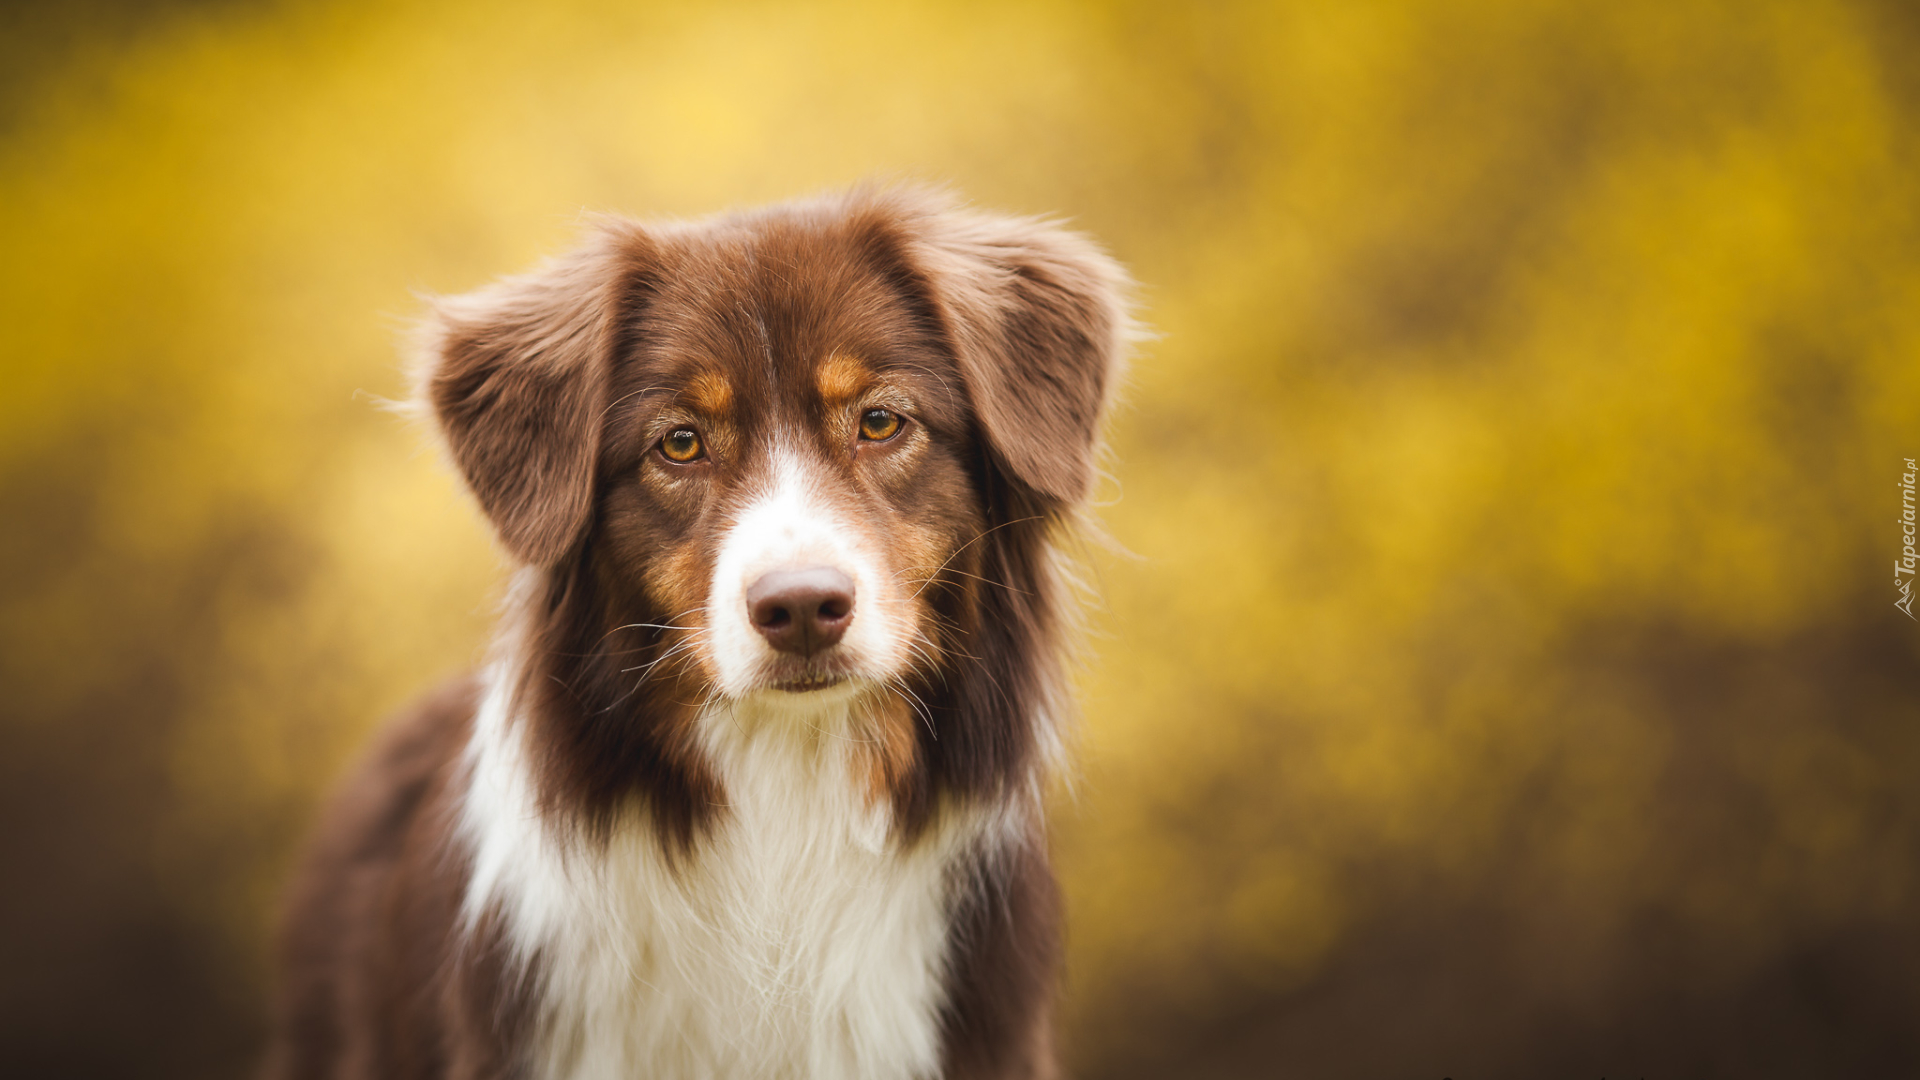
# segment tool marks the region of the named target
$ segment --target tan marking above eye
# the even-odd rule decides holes
[[[672,462],[683,464],[691,463],[705,456],[705,447],[697,431],[687,427],[676,427],[668,432],[661,440],[660,449],[662,455]]]
[[[859,426],[860,438],[868,441],[883,442],[896,436],[903,425],[903,419],[897,414],[889,410],[880,408],[874,408],[863,411]]]
[[[732,408],[734,395],[732,385],[723,377],[710,373],[703,373],[692,379],[687,385],[681,396],[686,404],[709,417],[722,417]]]
[[[816,373],[816,383],[822,399],[830,405],[835,405],[845,402],[861,393],[871,384],[872,374],[862,362],[843,354],[836,353],[830,356],[821,364]]]

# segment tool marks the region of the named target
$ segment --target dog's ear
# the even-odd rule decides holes
[[[576,544],[589,521],[612,351],[617,347],[624,319],[642,302],[656,253],[637,225],[604,220],[584,246],[523,276],[508,278],[471,294],[437,299],[424,333],[417,395],[433,410],[454,459],[509,552],[528,563],[550,567]]]
[[[947,333],[992,454],[1012,478],[1053,499],[1069,504],[1083,500],[1092,484],[1101,418],[1119,373],[1129,322],[1126,310],[1127,274],[1084,237],[1042,220],[1000,217],[935,207],[917,216],[909,245],[913,260]]]

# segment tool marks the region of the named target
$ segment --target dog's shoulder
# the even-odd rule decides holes
[[[364,866],[395,859],[405,850],[409,835],[420,823],[421,812],[432,796],[451,784],[467,742],[482,690],[479,678],[469,675],[450,680],[414,703],[385,726],[370,749],[337,788],[314,847],[314,861],[337,861]]]
[[[483,974],[499,967],[483,942],[463,941],[454,931],[467,873],[457,840],[457,814],[465,781],[464,753],[482,690],[477,677],[463,677],[444,684],[396,717],[340,784],[293,882],[281,935],[282,991],[276,1003],[276,1037],[264,1075],[273,1077],[504,1075],[504,1058],[493,1020],[505,1007],[500,980]],[[383,1016],[385,1023],[373,1029],[348,1019],[357,1015]]]

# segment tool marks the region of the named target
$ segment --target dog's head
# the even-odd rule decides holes
[[[1051,679],[1055,586],[1048,569],[1048,532],[1086,497],[1123,328],[1122,272],[1081,238],[1043,223],[968,213],[922,193],[867,192],[684,226],[602,220],[585,246],[529,275],[438,304],[422,385],[457,463],[505,545],[535,580],[523,612],[524,694],[536,724],[548,800],[605,821],[628,792],[648,796],[669,824],[693,825],[714,781],[702,761],[698,717],[711,707],[750,703],[763,712],[855,716],[875,747],[874,791],[923,816],[938,788],[962,793],[1006,784],[1029,764]]]

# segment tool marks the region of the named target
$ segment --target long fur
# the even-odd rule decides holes
[[[601,219],[583,246],[527,275],[439,303],[422,352],[421,396],[502,543],[519,563],[492,663],[399,721],[335,800],[294,886],[283,933],[284,984],[267,1072],[272,1077],[1050,1077],[1054,1071],[1048,1018],[1058,949],[1058,904],[1046,858],[1041,796],[1061,754],[1066,705],[1060,644],[1070,608],[1056,550],[1092,484],[1099,431],[1127,331],[1122,271],[1086,241],[1047,222],[974,213],[924,191],[872,189],[686,225]],[[749,618],[744,590],[764,576],[803,566],[833,567],[849,583],[852,621],[836,644],[806,655],[781,649]],[[875,409],[900,419],[897,435],[870,439],[862,418]],[[697,431],[701,457],[681,462],[662,446]]]

